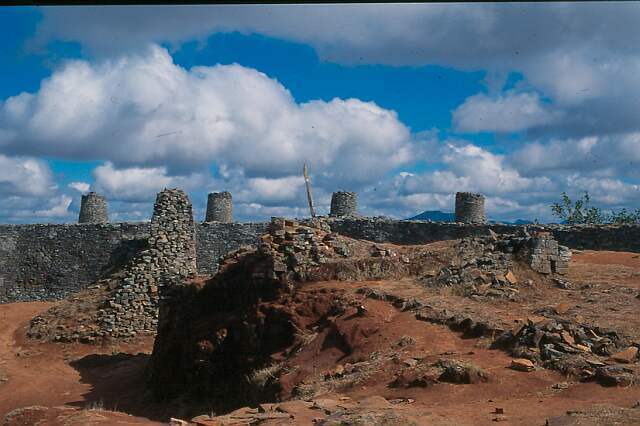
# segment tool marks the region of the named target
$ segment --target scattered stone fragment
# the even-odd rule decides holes
[[[554,308],[555,313],[559,315],[562,315],[569,311],[572,307],[570,304],[563,302],[559,304]]]
[[[463,384],[471,384],[489,381],[489,375],[485,370],[470,362],[463,362],[455,360],[441,360],[436,363],[436,366],[441,368],[444,370],[437,380],[448,382]]]
[[[631,371],[625,369],[625,368],[617,366],[604,366],[596,369],[596,380],[601,384],[605,386],[615,386],[624,387],[631,386],[634,382],[634,376]]]
[[[510,367],[511,368],[515,370],[520,371],[529,372],[535,370],[535,365],[531,361],[527,359],[519,358],[520,359],[516,359],[512,360]]]

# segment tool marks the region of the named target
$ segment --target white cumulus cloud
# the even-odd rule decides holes
[[[5,195],[34,196],[46,195],[50,191],[55,189],[55,185],[52,174],[47,164],[43,161],[35,158],[19,157],[11,157],[0,154],[0,193]]]
[[[326,181],[337,180],[361,183],[411,160],[409,130],[399,121],[395,112],[381,108],[375,104],[354,99],[334,99],[328,102],[317,100],[299,104],[279,82],[256,70],[236,65],[191,68],[187,70],[176,65],[166,50],[155,46],[142,53],[94,64],[84,61],[72,61],[43,81],[39,91],[33,94],[24,93],[6,100],[0,109],[0,127],[4,136],[2,142],[6,149],[33,154],[84,160],[106,160],[118,167],[166,167],[171,175],[202,169],[215,162],[218,167],[241,168],[248,177],[283,177],[298,173],[304,160]]]
[[[104,194],[109,198],[115,200],[136,202],[154,200],[157,193],[165,188],[178,187],[187,191],[205,185],[208,180],[207,176],[195,173],[188,176],[169,176],[165,167],[148,168],[138,167],[133,167],[121,169],[116,169],[112,163],[108,162],[95,168],[93,172],[96,191]]]
[[[88,192],[90,188],[90,184],[86,182],[72,182],[68,184],[68,187],[82,193]]]
[[[455,128],[463,132],[514,132],[524,130],[529,128],[551,124],[558,119],[558,114],[552,112],[542,103],[538,94],[534,93],[508,93],[504,96],[492,97],[483,94],[478,94],[470,97],[454,111],[452,116]]]

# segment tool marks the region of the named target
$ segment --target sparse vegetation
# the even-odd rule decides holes
[[[277,378],[278,375],[282,372],[283,368],[283,364],[274,364],[267,367],[253,371],[247,378],[248,382],[260,388],[265,388],[269,382]]]
[[[97,401],[92,401],[83,408],[87,411],[112,411],[110,410],[106,410],[104,407],[104,402],[101,400]]]
[[[591,205],[591,198],[588,192],[585,191],[581,198],[574,201],[564,192],[561,194],[562,198],[561,202],[551,204],[552,213],[563,222],[569,224],[631,224],[640,222],[640,208],[634,211],[630,211],[625,208],[617,211],[606,212],[599,208]]]

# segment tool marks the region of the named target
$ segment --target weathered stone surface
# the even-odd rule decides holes
[[[486,219],[484,207],[485,201],[484,195],[467,192],[457,192],[455,200],[455,218],[456,222],[469,223],[475,223],[482,224],[486,223]]]
[[[233,222],[232,195],[226,191],[218,193],[209,193],[208,198],[205,222],[216,222],[229,223]]]
[[[88,192],[90,193],[81,196],[81,204],[78,223],[108,223],[108,211],[106,199],[104,197],[93,192]]]
[[[125,268],[120,284],[105,302],[103,308],[99,313],[98,321],[103,333],[118,337],[131,337],[141,332],[155,333],[158,323],[159,309],[163,302],[164,288],[180,285],[185,278],[197,273],[195,232],[191,202],[186,194],[180,189],[165,189],[157,195],[150,227],[149,248],[139,253]]]
[[[632,346],[622,351],[615,353],[611,356],[612,359],[618,362],[626,363],[630,363],[634,361],[638,354],[638,347]]]
[[[555,273],[556,269],[550,258],[558,259],[558,245],[551,235],[537,236],[532,236],[525,231],[521,233],[508,235],[498,235],[494,233],[480,237],[469,237],[461,239],[457,246],[457,255],[452,258],[448,266],[440,270],[436,275],[424,277],[421,281],[428,286],[456,286],[460,293],[469,297],[501,297],[514,299],[519,292],[517,287],[518,279],[511,270],[514,261],[526,262],[535,270],[542,273]],[[540,239],[544,239],[544,250],[539,247]],[[568,249],[566,256],[570,258],[571,253]],[[541,272],[543,265],[546,269]]]
[[[0,225],[0,302],[61,299],[84,288],[119,265],[125,263],[149,237],[150,223],[144,223],[9,225]],[[483,236],[493,232],[499,235],[515,234],[525,228],[517,225],[489,224],[438,223],[425,221],[400,221],[377,217],[337,217],[324,221],[331,231],[350,237],[382,243],[407,244],[424,244],[437,241]],[[562,245],[572,248],[640,252],[640,225],[582,225],[574,226],[552,225],[530,225],[526,228],[533,234],[538,231],[548,231],[557,241],[560,262],[556,263],[556,273],[564,273],[562,259],[567,254]],[[268,223],[237,223],[203,222],[196,225],[198,272],[204,274],[216,272],[219,257],[246,244],[258,244],[260,236],[266,231]]]
[[[357,194],[354,192],[337,191],[332,194],[330,216],[335,217],[355,216],[357,213]]]
[[[529,360],[527,359],[520,358],[512,360],[510,367],[515,370],[527,372],[535,370],[535,364]]]
[[[618,386],[622,387],[631,386],[635,381],[635,377],[633,373],[619,366],[603,366],[596,369],[596,378],[601,385],[608,386]]]

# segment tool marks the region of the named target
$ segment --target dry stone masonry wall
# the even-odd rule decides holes
[[[164,288],[180,285],[185,278],[196,273],[196,253],[195,232],[191,202],[183,191],[175,189],[166,189],[158,194],[155,204],[148,242],[149,248],[138,254],[125,268],[120,283],[99,312],[98,320],[103,333],[118,337],[130,337],[140,333],[154,333],[157,327],[159,299],[165,292]]]
[[[228,191],[217,193],[209,193],[208,198],[205,222],[216,222],[229,223],[233,222],[232,203],[232,196]]]
[[[483,195],[469,192],[457,192],[455,202],[455,218],[456,222],[469,223],[477,223],[482,224],[486,223],[485,208],[485,198]]]
[[[255,245],[259,243],[259,236],[267,232],[269,224],[267,222],[257,223],[239,223],[203,222],[196,225],[196,239],[198,272],[202,274],[212,274],[218,270],[218,260],[223,256],[243,246],[250,245]]]
[[[0,302],[61,299],[80,290],[125,263],[145,245],[150,231],[150,223],[133,223],[44,225],[0,225]],[[349,237],[381,243],[388,242],[401,245],[422,244],[438,241],[488,235],[490,230],[498,234],[515,234],[524,227],[516,225],[488,224],[440,223],[424,221],[401,221],[378,217],[331,217],[328,221],[332,231]],[[220,257],[244,245],[258,244],[260,235],[266,232],[269,223],[234,223],[205,222],[196,224],[197,267],[199,273],[208,274],[215,272]],[[640,252],[640,225],[577,226],[547,225],[528,225],[529,232],[548,231],[562,245],[577,249]]]
[[[106,199],[102,196],[97,194],[94,191],[81,196],[81,204],[78,223],[108,223],[108,212]]]
[[[338,191],[333,193],[332,195],[330,211],[330,216],[336,217],[355,216],[357,213],[357,194],[353,192]]]
[[[129,260],[145,245],[149,232],[149,223],[118,223],[112,224],[27,225],[0,225],[0,302],[61,299],[84,288],[88,285]]]

